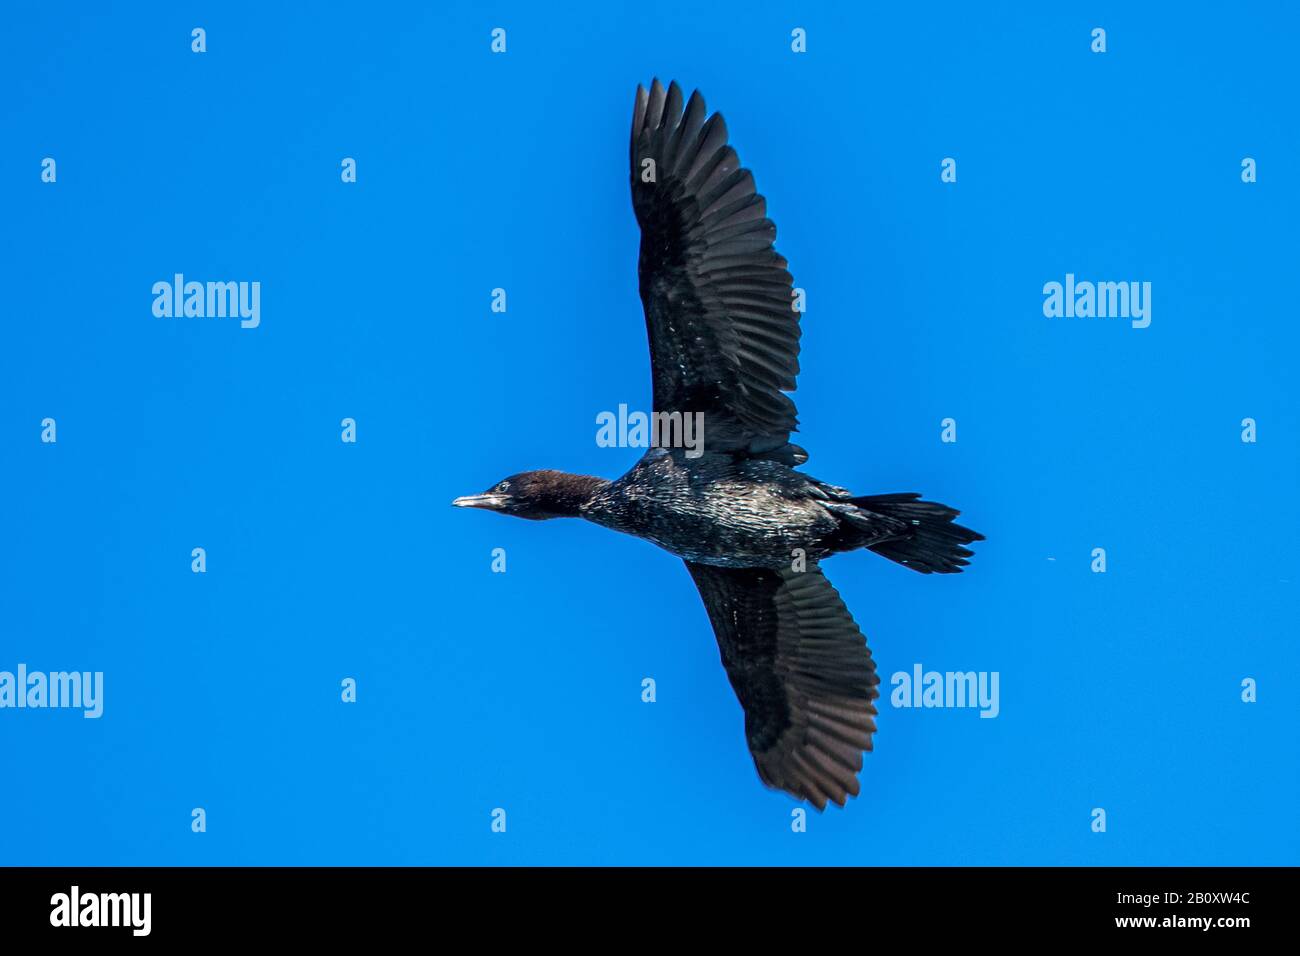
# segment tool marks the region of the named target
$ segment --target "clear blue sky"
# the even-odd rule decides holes
[[[1296,399],[1296,17],[1288,8],[1075,4],[1059,10],[780,4],[359,5],[340,10],[259,4],[49,4],[11,9],[0,42],[0,248],[6,267],[0,370],[0,669],[103,671],[105,714],[1,709],[0,863],[386,863],[1203,864],[1300,862],[1296,612],[1300,416]],[[957,506],[987,538],[966,575],[924,578],[868,553],[837,557],[825,567],[867,635],[883,675],[923,668],[999,672],[1001,713],[883,708],[859,799],[790,831],[792,800],[759,784],[705,614],[681,562],[645,543],[576,522],[531,523],[449,508],[449,500],[531,467],[618,476],[640,452],[596,447],[596,413],[650,402],[626,164],[633,90],[656,75],[703,91],[756,178],[808,306],[798,401],[811,473],[864,494],[914,490]],[[174,276],[261,282],[261,323],[153,317],[151,286]],[[1042,287],[1066,277],[1152,283],[1152,323],[1044,317]],[[489,52],[491,28],[507,29],[507,53]],[[790,51],[792,28],[807,29],[808,53]],[[1242,158],[1257,159],[1258,183],[1241,182]],[[191,53],[192,28],[207,29],[207,53]],[[944,157],[957,159],[957,183],[939,181]],[[341,183],[342,158],[357,160],[358,182]],[[207,573],[191,573],[192,548],[206,548]],[[505,548],[508,572],[491,573],[491,549]],[[342,418],[357,420],[357,443],[340,441]],[[339,700],[345,677],[359,682],[355,705]],[[956,419],[958,442],[940,442],[942,419]],[[507,289],[507,313],[489,311],[495,287]],[[57,420],[57,444],[40,442],[44,418]],[[190,832],[194,807],[207,810],[207,833]],[[1107,29],[1107,53],[1088,49],[1097,26]],[[507,833],[490,832],[495,807],[507,810]],[[641,702],[642,678],[657,681],[657,702]],[[1107,832],[1091,832],[1092,809],[1107,810]],[[57,182],[41,182],[43,158],[57,160]],[[1243,679],[1257,681],[1258,702],[1241,702]]]

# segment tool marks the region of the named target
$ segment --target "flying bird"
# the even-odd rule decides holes
[[[879,679],[866,640],[818,562],[833,554],[865,548],[923,574],[959,572],[973,553],[964,546],[984,536],[953,522],[959,511],[911,493],[859,496],[795,470],[809,456],[789,438],[799,422],[789,392],[796,388],[800,330],[787,261],[774,249],[775,229],[750,172],[741,165],[721,114],[708,115],[698,90],[684,103],[679,85],[653,82],[649,90],[637,86],[629,147],[632,204],[640,229],[639,283],[648,333],[655,414],[703,416],[703,448],[652,446],[630,471],[614,481],[544,469],[512,475],[480,494],[457,498],[453,504],[535,520],[573,516],[650,541],[685,561],[715,632],[723,665],[744,712],[745,736],[761,781],[822,809],[858,794],[864,752],[872,749]]]

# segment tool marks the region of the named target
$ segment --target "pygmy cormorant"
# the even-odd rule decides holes
[[[657,80],[636,90],[630,152],[632,204],[641,230],[639,277],[650,346],[655,413],[703,414],[703,448],[653,447],[617,481],[545,470],[512,475],[481,494],[458,498],[452,503],[532,519],[578,517],[649,540],[686,561],[715,631],[725,670],[744,710],[746,737],[761,781],[823,808],[858,793],[863,750],[871,750],[879,679],[864,637],[817,562],[828,555],[864,547],[923,574],[959,572],[973,553],[963,546],[983,536],[953,522],[959,511],[911,493],[859,496],[794,470],[808,455],[788,438],[797,425],[795,403],[784,393],[796,389],[800,330],[787,261],[774,250],[775,230],[749,171],[741,167],[721,115],[708,116],[698,91],[685,103],[676,82],[665,89]]]

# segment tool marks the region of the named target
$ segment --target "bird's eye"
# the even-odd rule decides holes
[[[508,491],[511,483],[507,482],[501,482],[498,487],[498,491],[504,492]]]

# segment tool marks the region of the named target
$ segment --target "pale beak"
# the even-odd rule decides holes
[[[507,503],[507,497],[503,495],[494,493],[486,493],[477,495],[464,496],[456,498],[452,501],[453,506],[485,509],[492,510],[501,510]]]

